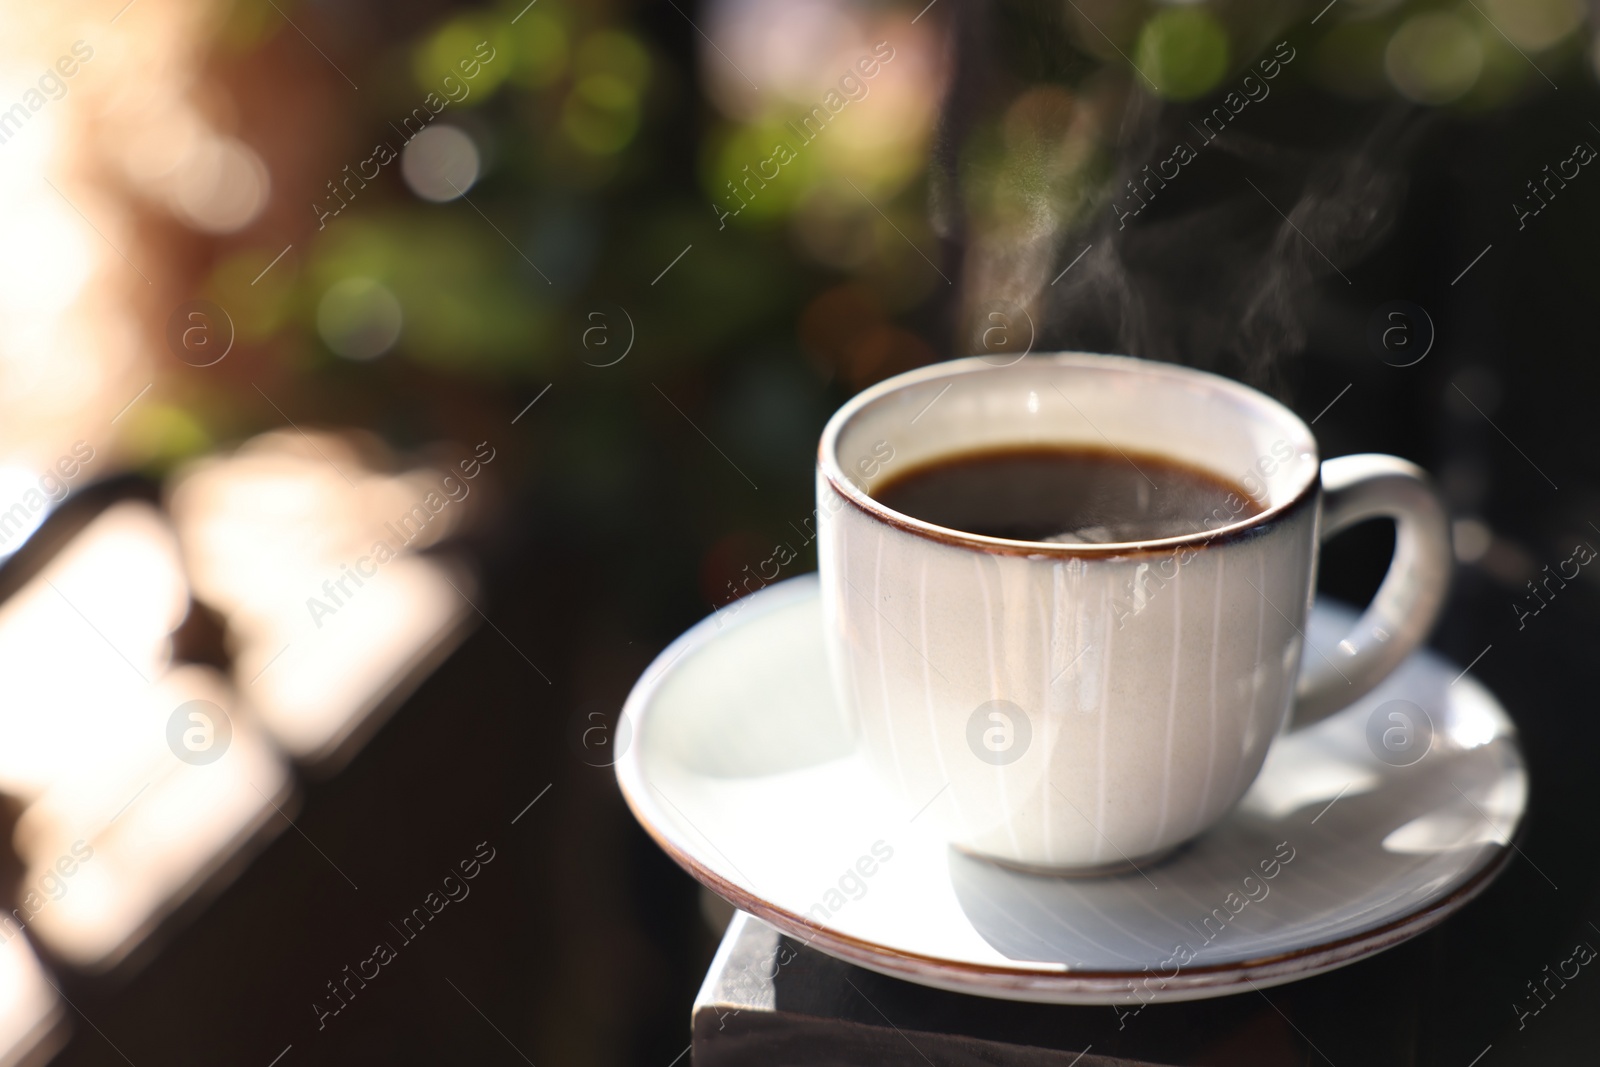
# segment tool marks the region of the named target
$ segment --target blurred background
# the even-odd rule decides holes
[[[1433,993],[1418,1000],[1415,1063],[1540,1062],[1589,1044],[1600,980],[1520,1030],[1509,1004],[1600,917],[1591,811],[1596,571],[1534,601],[1531,585],[1600,531],[1594,421],[1597,266],[1600,10],[1579,0],[1338,0],[1308,4],[1083,0],[685,0],[458,4],[417,0],[114,0],[48,6],[6,0],[0,74],[0,785],[1,795],[0,1041],[7,1062],[672,1064],[687,1048],[690,1004],[728,915],[652,845],[624,808],[609,768],[628,736],[616,713],[632,682],[672,637],[738,594],[809,570],[813,445],[827,414],[864,385],[939,359],[1076,347],[1192,363],[1248,381],[1312,419],[1325,452],[1394,451],[1435,472],[1456,518],[1457,587],[1434,643],[1496,689],[1523,730],[1534,782],[1528,858],[1428,942]],[[1393,541],[1384,529],[1356,529],[1333,543],[1321,585],[1350,601],[1371,595]],[[779,542],[800,552],[777,576],[763,569]]]

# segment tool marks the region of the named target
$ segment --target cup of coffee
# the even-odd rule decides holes
[[[1422,471],[1395,456],[1355,455],[1320,462],[1310,427],[1277,401],[1232,380],[1179,366],[1116,356],[1064,353],[1032,356],[1001,368],[976,357],[927,367],[886,380],[856,396],[832,417],[821,436],[817,479],[821,591],[833,683],[877,777],[961,849],[1021,868],[1083,873],[1121,868],[1165,852],[1214,825],[1248,790],[1275,736],[1344,708],[1376,685],[1426,638],[1445,596],[1451,564],[1446,514]],[[1322,539],[1355,523],[1382,516],[1396,522],[1396,549],[1381,588],[1352,631],[1335,646],[1310,648],[1304,636]]]

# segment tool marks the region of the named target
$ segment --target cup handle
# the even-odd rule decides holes
[[[1291,722],[1295,729],[1315,722],[1363,697],[1415,650],[1429,634],[1444,602],[1453,562],[1447,513],[1424,472],[1414,464],[1390,455],[1356,454],[1327,460],[1320,466],[1323,491],[1320,534],[1322,540],[1368,519],[1390,517],[1396,522],[1395,548],[1390,567],[1376,595],[1347,636],[1332,648],[1304,649]]]

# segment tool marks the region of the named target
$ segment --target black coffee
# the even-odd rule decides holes
[[[1164,456],[1080,447],[1027,447],[956,455],[889,476],[871,495],[893,510],[949,529],[1014,540],[1077,543],[1134,542],[1205,532],[1260,513],[1264,507],[1234,483]]]

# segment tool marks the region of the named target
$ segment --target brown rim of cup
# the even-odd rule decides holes
[[[1134,357],[1078,352],[1060,352],[1030,356],[999,369],[976,356],[948,361],[902,373],[867,388],[842,405],[828,421],[819,440],[816,465],[836,495],[866,515],[902,531],[951,546],[994,554],[1030,557],[1107,559],[1166,554],[1186,548],[1196,550],[1257,536],[1316,499],[1320,488],[1320,455],[1313,432],[1298,416],[1278,401],[1229,378],[1174,364],[1140,360]],[[1032,361],[1046,361],[1059,365],[1114,369],[1201,381],[1210,388],[1225,391],[1250,404],[1264,407],[1304,440],[1297,452],[1309,452],[1314,464],[1310,474],[1294,495],[1251,516],[1213,530],[1145,541],[1077,544],[1073,543],[1023,541],[953,530],[891,509],[846,478],[832,453],[842,429],[865,407],[918,381],[970,373],[1001,373]]]

